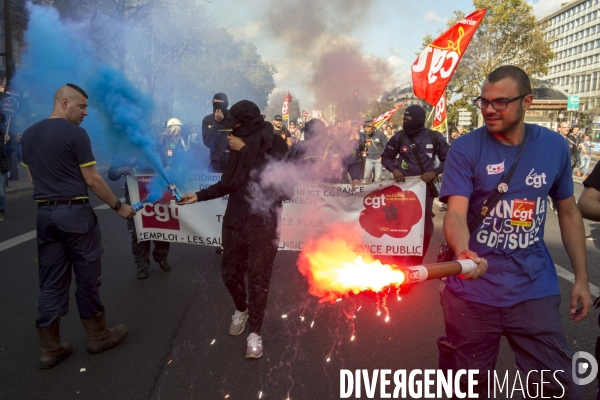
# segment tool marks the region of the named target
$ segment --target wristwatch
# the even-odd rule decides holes
[[[112,207],[112,209],[118,211],[121,207],[122,204],[120,200],[117,200],[117,201],[114,207]]]

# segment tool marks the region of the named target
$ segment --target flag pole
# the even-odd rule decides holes
[[[431,118],[435,111],[435,107],[433,107],[425,123],[426,126],[427,124]]]

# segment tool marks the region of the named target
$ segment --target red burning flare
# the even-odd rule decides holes
[[[328,301],[333,303],[339,298],[364,291],[378,292],[389,286],[399,286],[405,281],[406,277],[403,271],[375,260],[368,254],[361,254],[355,251],[360,243],[358,239],[363,235],[353,227],[339,226],[331,229],[329,233],[314,240],[307,242],[299,257],[298,264],[299,271],[307,278],[309,285],[309,293],[320,298],[320,302]]]

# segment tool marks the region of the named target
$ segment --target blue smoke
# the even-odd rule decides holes
[[[173,182],[179,186],[180,180],[174,181],[169,178],[157,152],[156,138],[149,128],[153,109],[153,102],[150,96],[143,93],[132,84],[123,72],[99,61],[91,52],[92,47],[86,40],[86,34],[82,25],[72,22],[62,21],[57,11],[53,8],[29,4],[30,19],[25,38],[27,49],[23,56],[23,66],[16,75],[11,86],[16,89],[31,92],[30,98],[38,99],[47,105],[48,109],[44,116],[51,113],[53,96],[56,90],[68,82],[82,87],[89,94],[89,104],[92,109],[84,127],[88,128],[91,138],[99,140],[108,147],[124,151],[136,152],[144,157],[150,164],[157,174],[151,187],[149,201],[155,201],[159,199],[169,183]],[[94,123],[88,127],[90,118]]]

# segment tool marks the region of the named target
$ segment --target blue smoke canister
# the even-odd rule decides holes
[[[171,194],[176,201],[176,202],[180,202],[182,199],[182,197],[176,186],[172,183],[170,184],[169,184],[168,188]]]
[[[135,210],[137,212],[144,208],[144,204],[140,201],[132,205],[133,210]]]

